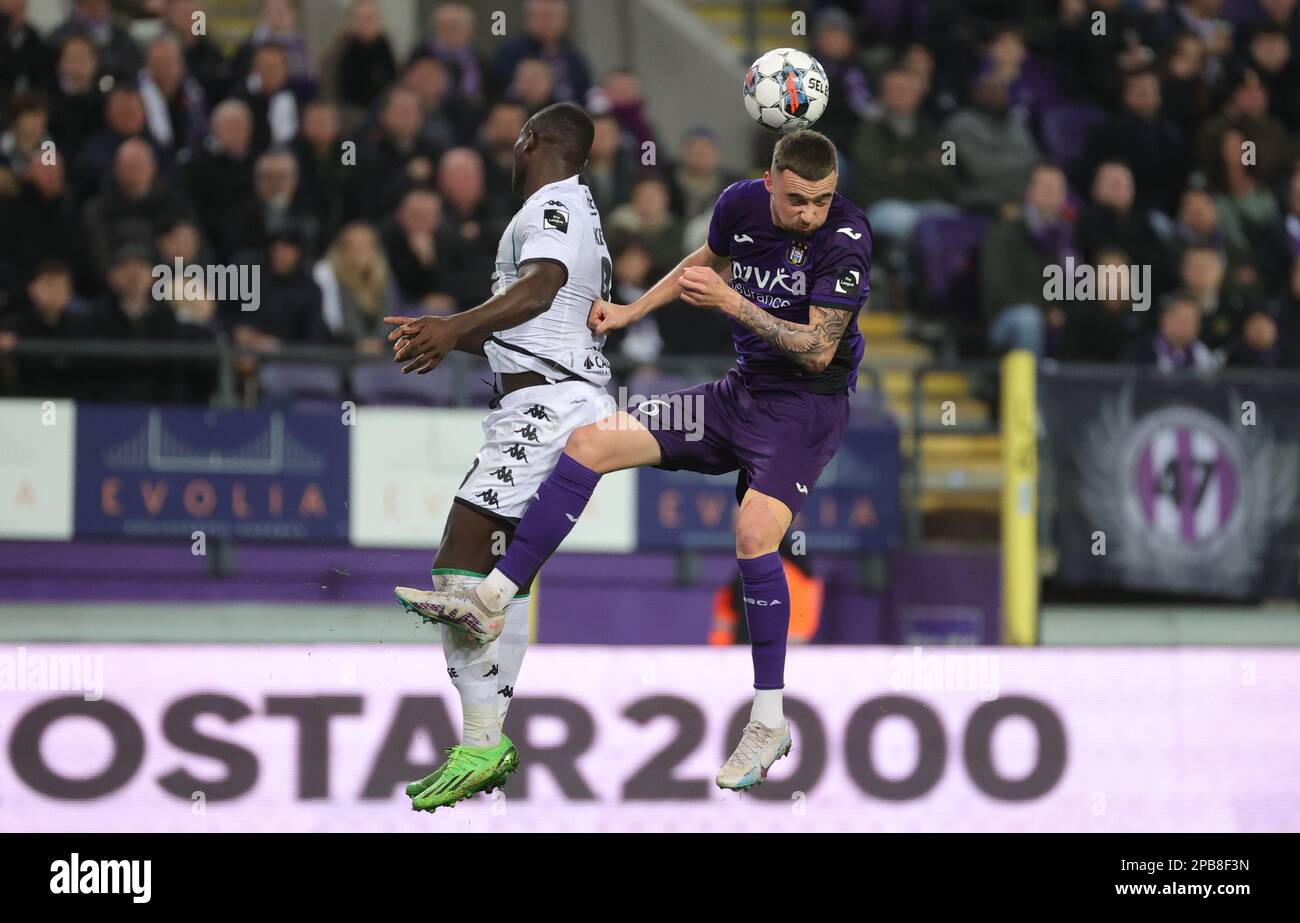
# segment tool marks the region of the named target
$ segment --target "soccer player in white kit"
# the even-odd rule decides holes
[[[611,371],[601,351],[605,338],[590,331],[587,321],[594,300],[610,298],[612,265],[592,196],[577,178],[587,159],[595,132],[590,117],[578,106],[561,103],[543,109],[528,119],[515,145],[512,175],[514,191],[527,199],[500,238],[491,298],[480,306],[449,317],[388,317],[385,322],[399,326],[389,336],[404,372],[428,373],[452,348],[485,355],[500,383],[500,393],[483,424],[484,441],[456,495],[432,570],[434,589],[472,588],[491,570],[536,491],[556,464],[573,429],[608,417],[617,407],[606,390]],[[484,646],[456,627],[440,625],[448,673],[459,694],[463,713],[462,741],[432,774],[406,787],[414,809],[431,811],[502,785],[518,763],[517,750],[501,729],[527,645],[530,586],[524,586],[504,611],[500,637]],[[395,596],[413,614],[431,592],[398,586]]]

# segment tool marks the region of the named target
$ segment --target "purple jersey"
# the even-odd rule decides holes
[[[792,387],[814,393],[839,394],[853,389],[865,344],[857,323],[857,314],[868,297],[872,236],[864,211],[837,192],[834,196],[825,223],[808,237],[798,237],[776,227],[772,221],[770,195],[761,179],[740,181],[726,188],[716,201],[709,229],[708,244],[713,253],[731,258],[731,287],[757,306],[780,319],[808,324],[810,305],[846,310],[853,315],[829,366],[819,374],[804,369],[744,325],[732,320],[733,340],[738,357],[737,368],[749,388]]]

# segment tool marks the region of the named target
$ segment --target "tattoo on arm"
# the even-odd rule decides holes
[[[809,323],[805,325],[780,319],[745,300],[737,309],[733,316],[802,367],[815,372],[824,370],[833,357],[839,342],[852,316],[852,311],[814,306],[809,307]]]

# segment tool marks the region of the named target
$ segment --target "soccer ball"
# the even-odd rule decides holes
[[[765,53],[750,66],[746,74],[743,87],[744,104],[750,116],[762,126],[771,130],[785,132],[812,126],[824,112],[829,98],[829,81],[821,65],[808,53],[792,48],[778,48]]]

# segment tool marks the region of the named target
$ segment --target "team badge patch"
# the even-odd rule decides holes
[[[806,262],[808,248],[806,243],[795,241],[791,246],[787,259],[790,264],[796,266],[802,265]]]
[[[861,284],[861,274],[859,270],[848,267],[842,267],[837,270],[835,286],[834,290],[836,294],[854,296],[859,295]]]
[[[543,221],[545,227],[558,230],[564,233],[567,233],[569,219],[566,212],[557,208],[548,208],[544,210]]]

